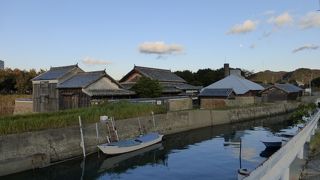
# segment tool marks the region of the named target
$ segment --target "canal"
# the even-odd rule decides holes
[[[276,116],[276,117],[234,124],[225,125],[203,128],[185,132],[165,136],[164,141],[160,144],[155,145],[142,150],[117,156],[109,157],[100,153],[96,153],[89,156],[83,161],[81,158],[61,163],[45,168],[28,171],[0,178],[13,180],[18,179],[32,179],[36,180],[49,179],[135,179],[139,180],[144,179],[157,179],[161,180],[168,179],[236,179],[239,166],[239,152],[240,148],[239,144],[232,142],[239,142],[241,137],[242,143],[242,154],[241,159],[242,163],[242,167],[252,170],[264,161],[270,154],[270,152],[266,152],[264,144],[259,141],[264,137],[272,135],[280,130],[290,128],[294,126],[293,122],[288,119],[289,115]]]

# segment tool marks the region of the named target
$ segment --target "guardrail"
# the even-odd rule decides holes
[[[297,156],[301,159],[303,158],[303,153],[304,145],[307,141],[309,142],[312,135],[314,135],[315,129],[317,128],[317,124],[320,117],[320,110],[316,114],[311,117],[311,119],[301,131],[296,135],[286,144],[282,147],[267,160],[262,164],[252,171],[248,176],[243,179],[248,180],[256,180],[260,179],[262,180],[266,179],[270,180],[270,179],[274,180],[281,179],[289,179],[289,168],[291,164]]]

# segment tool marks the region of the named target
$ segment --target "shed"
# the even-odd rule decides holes
[[[74,75],[80,72],[83,72],[83,70],[79,68],[77,64],[75,65],[56,67],[52,67],[47,71],[39,75],[32,79],[33,91],[32,99],[33,101],[33,111],[36,112],[44,112],[55,111],[59,110],[59,96],[57,87],[59,83],[61,83],[68,79]]]
[[[268,88],[267,88],[261,92],[262,100],[264,102],[284,101],[287,100],[297,100],[298,98],[302,96],[303,89],[292,84],[287,83],[285,84],[276,84]]]

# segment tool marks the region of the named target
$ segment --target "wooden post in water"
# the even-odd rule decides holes
[[[83,157],[85,158],[86,157],[85,146],[83,133],[82,126],[81,118],[79,115],[79,120],[80,132],[81,138],[80,147],[82,147],[83,153]]]
[[[153,111],[151,112],[152,116],[153,125],[154,131],[156,127],[154,115],[154,112]]]

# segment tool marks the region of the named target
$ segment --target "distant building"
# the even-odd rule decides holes
[[[285,83],[287,84],[276,84],[267,88],[261,92],[262,101],[265,102],[286,101],[289,100],[296,100],[300,97],[302,96],[303,91],[304,90],[299,87],[292,84]]]
[[[4,61],[0,60],[0,70],[4,70]]]
[[[211,109],[214,108],[218,108],[228,106],[239,106],[253,104],[258,101],[257,95],[258,96],[260,91],[265,89],[260,85],[248,80],[241,76],[241,69],[230,69],[228,64],[224,64],[225,78],[222,79],[206,87],[201,90],[199,95],[201,108]]]
[[[191,85],[189,84],[183,79],[170,71],[171,70],[152,68],[148,67],[134,66],[134,68],[128,73],[119,81],[121,85],[127,89],[131,89],[136,82],[138,81],[140,77],[144,76],[154,80],[158,80],[160,84],[161,84],[163,88],[162,95],[165,96],[191,95],[196,95],[199,93],[200,87]]]

